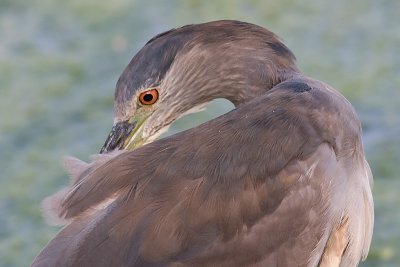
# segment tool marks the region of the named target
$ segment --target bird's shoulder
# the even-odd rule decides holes
[[[293,160],[305,160],[324,143],[331,147],[335,153],[341,153],[343,138],[359,138],[358,121],[354,115],[350,104],[337,92],[320,82],[309,79],[294,79],[281,83],[263,95],[215,119],[193,128],[163,139],[155,141],[132,151],[122,153],[108,160],[90,166],[91,171],[86,170],[75,185],[66,203],[79,203],[79,207],[84,207],[85,203],[77,199],[84,198],[91,190],[91,185],[101,188],[101,181],[112,180],[120,188],[144,179],[159,182],[166,179],[177,180],[183,178],[193,180],[201,178],[212,183],[236,183],[244,175],[270,177],[281,171]],[[109,185],[94,195],[92,201],[96,198],[101,199],[112,191],[117,189]],[[348,131],[353,127],[355,131]],[[71,216],[76,212],[71,211]]]

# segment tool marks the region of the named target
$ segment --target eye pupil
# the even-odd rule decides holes
[[[153,95],[148,93],[149,94],[146,94],[143,96],[143,100],[146,102],[151,102],[153,99]]]

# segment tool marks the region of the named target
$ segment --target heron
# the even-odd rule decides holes
[[[372,192],[372,175],[364,153],[360,120],[350,102],[331,86],[305,75],[296,64],[295,56],[276,34],[260,26],[239,21],[224,20],[184,26],[162,33],[149,40],[125,68],[116,85],[113,127],[100,153],[87,163],[71,158],[65,162],[72,178],[71,185],[45,200],[44,207],[50,217],[63,222],[64,226],[35,259],[32,266],[324,266],[357,266],[368,254],[372,236],[374,216]],[[227,99],[236,106],[233,110],[200,125],[164,138],[157,138],[176,120],[217,98]]]

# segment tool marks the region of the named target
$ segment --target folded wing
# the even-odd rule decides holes
[[[358,120],[349,103],[334,91],[316,81],[292,80],[280,84],[265,95],[203,125],[147,145],[130,152],[124,152],[105,160],[100,159],[72,173],[77,177],[71,188],[54,199],[48,199],[58,217],[70,221],[37,257],[32,266],[248,266],[255,265],[268,266],[325,265],[342,262],[343,266],[355,266],[368,251],[373,223],[373,215],[369,167],[364,159]]]

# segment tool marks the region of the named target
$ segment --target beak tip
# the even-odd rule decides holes
[[[99,154],[104,154],[104,152],[109,152],[107,151],[106,150],[105,146],[104,146],[100,149]]]
[[[129,121],[123,121],[125,122],[120,122],[114,125],[103,146],[100,150],[100,154],[108,153],[109,152],[118,149],[123,149],[124,143],[125,141],[128,137],[130,133],[134,128],[136,124],[136,122],[132,123],[127,122]]]

